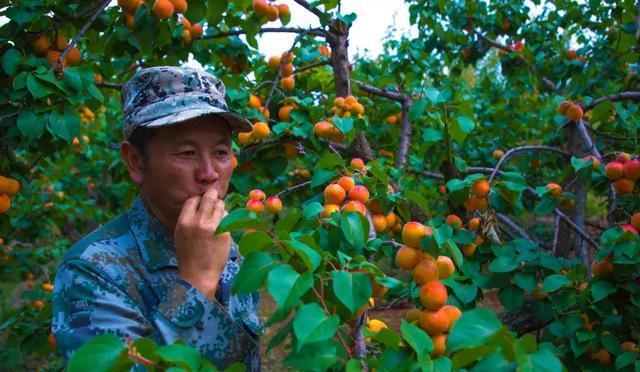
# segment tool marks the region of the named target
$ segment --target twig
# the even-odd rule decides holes
[[[532,238],[526,230],[518,225],[508,217],[506,215],[499,213],[496,214],[500,221],[508,226],[513,230],[519,234],[521,236],[530,241],[531,241],[538,242]]]
[[[554,214],[562,219],[581,237],[591,245],[598,250],[602,249],[597,242],[587,233],[579,227],[565,214],[557,208],[554,210]]]
[[[579,119],[576,123],[578,130],[583,138],[584,141],[586,146],[592,154],[600,160],[601,159],[601,155],[594,143],[590,135],[589,134],[584,121]]]
[[[323,66],[328,65],[330,65],[330,61],[326,60],[322,60],[324,61],[321,61],[297,68],[293,73],[294,74],[302,73],[302,72],[313,69],[314,68]]]
[[[542,75],[536,67],[524,57],[516,52],[515,52],[510,49],[505,45],[501,44],[494,40],[490,39],[478,32],[475,33],[484,40],[490,45],[505,51],[509,53],[515,53],[516,58],[525,64],[528,68],[547,88],[556,93],[561,93],[561,89],[557,88],[553,82],[549,79]]]
[[[402,103],[401,129],[399,146],[395,164],[396,168],[403,170],[406,164],[409,148],[411,144],[412,128],[411,124],[409,120],[409,110],[413,102],[412,97],[407,97]]]
[[[394,92],[389,90],[376,87],[357,80],[351,79],[351,81],[355,84],[361,89],[369,93],[373,94],[390,99],[396,101],[403,103],[409,96],[403,93],[399,92]]]
[[[314,36],[325,37],[327,36],[327,31],[317,28],[306,29],[304,28],[294,28],[290,27],[270,28],[266,27],[259,30],[258,29],[258,33],[296,33],[300,34],[304,33],[314,35]],[[201,40],[221,38],[232,36],[236,36],[243,35],[247,33],[245,30],[230,30],[232,31],[222,32],[210,35],[204,35],[196,40]]]
[[[312,183],[310,182],[312,181],[306,181],[301,183],[287,188],[275,194],[277,195],[274,196],[278,197],[281,195],[295,190],[306,186]]]
[[[82,27],[76,36],[58,57],[58,58],[52,65],[48,71],[52,71],[63,61],[65,57],[69,52],[76,44],[98,17],[101,14],[111,1],[109,0],[103,0],[97,8],[93,15],[87,21]]]
[[[552,256],[556,256],[559,237],[560,223],[560,218],[561,217],[557,216],[554,220],[553,229],[554,235],[553,233],[552,250]]]
[[[97,87],[110,89],[121,90],[123,86],[123,84],[116,83],[102,82],[101,83],[97,83],[95,84]]]
[[[385,240],[380,243],[384,244],[388,244],[392,246],[396,249],[397,249],[403,246],[403,245],[393,240]]]
[[[321,19],[326,18],[326,14],[321,11],[317,8],[316,7],[312,7],[307,1],[303,0],[295,0],[295,2],[315,15],[319,18]]]
[[[640,91],[627,91],[602,97],[594,100],[585,106],[584,110],[585,112],[591,110],[596,106],[606,101],[611,101],[613,102],[625,100],[640,100]]]
[[[615,211],[617,207],[617,193],[615,187],[613,183],[611,183],[610,186],[609,207],[608,208],[607,223],[609,228],[611,228],[615,226]]]
[[[554,147],[548,146],[538,145],[540,146],[523,146],[511,149],[499,160],[490,176],[488,180],[490,183],[494,179],[501,165],[509,158],[514,155],[525,152],[534,151],[549,151],[558,153],[570,158],[570,154],[563,150]]]

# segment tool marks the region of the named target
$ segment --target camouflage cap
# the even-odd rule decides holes
[[[161,66],[143,69],[135,74],[122,88],[121,99],[123,110],[123,130],[126,141],[137,127],[158,127],[176,124],[195,118],[214,114],[223,118],[228,122],[232,130],[238,132],[247,132],[252,130],[252,125],[247,119],[229,110],[225,100],[225,88],[223,83],[216,77],[206,72],[187,67]]]

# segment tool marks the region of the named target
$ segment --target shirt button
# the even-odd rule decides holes
[[[195,313],[193,308],[190,307],[185,310],[184,315],[187,319],[190,319],[194,317]]]
[[[204,322],[202,320],[198,320],[200,321],[197,321],[195,325],[196,329],[201,330],[205,329],[204,328]]]

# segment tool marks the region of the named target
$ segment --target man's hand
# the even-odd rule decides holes
[[[178,218],[174,235],[178,265],[178,276],[188,282],[207,297],[212,300],[217,289],[218,282],[226,264],[230,250],[231,238],[229,233],[213,235],[223,217],[227,214],[223,200],[218,199],[218,192],[214,189],[209,189],[202,197],[196,196],[187,199]]]

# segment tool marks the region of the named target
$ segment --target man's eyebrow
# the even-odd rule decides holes
[[[180,138],[175,141],[176,145],[190,145],[195,146],[199,145],[199,142],[193,139],[187,138],[180,139]],[[228,141],[224,138],[221,138],[213,143],[216,145],[221,144],[228,145]]]

